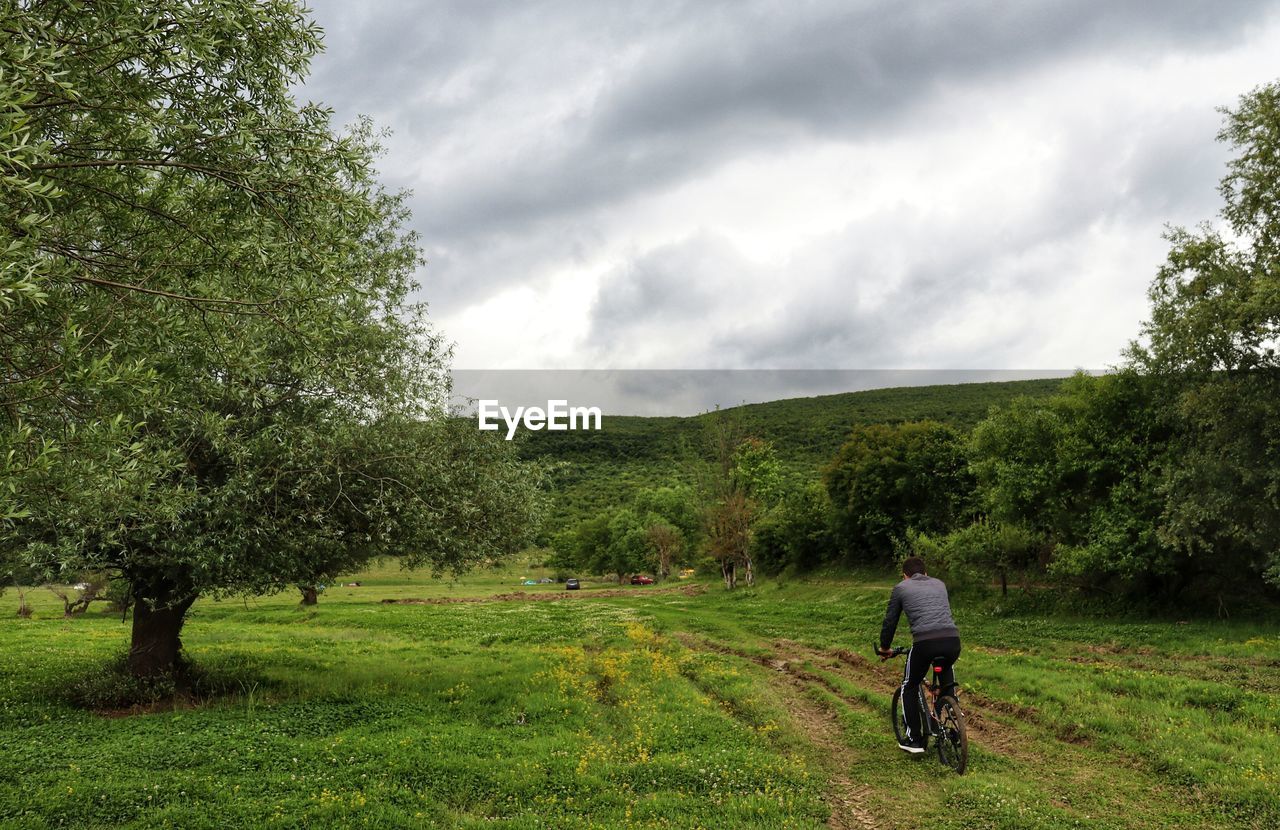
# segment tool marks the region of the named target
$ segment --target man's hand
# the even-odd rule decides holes
[[[881,657],[882,662],[888,659],[892,656],[892,650],[888,648],[880,647],[877,650],[877,654]]]

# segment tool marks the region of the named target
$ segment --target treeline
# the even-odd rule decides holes
[[[612,574],[621,582],[630,574],[651,573],[659,580],[668,579],[676,568],[692,564],[715,565],[730,589],[741,579],[754,584],[756,569],[754,540],[767,517],[780,508],[787,496],[789,480],[771,443],[743,433],[736,418],[718,412],[717,417],[701,423],[701,452],[685,454],[681,471],[691,484],[679,483],[641,489],[628,501],[602,510],[553,536],[551,565],[565,572]]]
[[[1212,612],[1263,598],[1280,586],[1276,493],[1280,480],[1275,412],[1280,375],[1272,371],[1154,374],[1131,367],[1103,376],[1076,375],[1053,397],[1025,398],[995,409],[969,432],[935,421],[857,426],[815,481],[782,471],[772,444],[751,437],[735,441],[724,476],[716,462],[699,457],[683,475],[696,483],[643,488],[630,501],[605,509],[555,537],[553,563],[565,571],[625,575],[644,571],[665,579],[678,566],[724,567],[727,560],[751,575],[834,566],[890,566],[909,552],[924,556],[932,572],[966,583],[1062,589],[1139,599],[1151,606],[1209,602]]]
[[[957,579],[1079,590],[1184,606],[1206,601],[1211,611],[1275,595],[1280,586],[1280,196],[1280,86],[1271,84],[1248,94],[1226,116],[1220,137],[1237,151],[1222,182],[1224,228],[1171,229],[1169,256],[1150,287],[1151,316],[1115,371],[1103,376],[1076,375],[1048,396],[1026,397],[995,407],[971,429],[934,420],[856,426],[814,480],[778,464],[773,442],[754,436],[705,444],[698,460],[679,472],[686,500],[685,559],[732,560],[752,574],[836,563],[887,565],[910,550],[924,555],[931,568]],[[584,552],[615,544],[614,523],[594,518],[599,535],[589,540],[582,524],[556,539],[557,554],[567,565],[594,566]],[[660,514],[637,509],[654,497],[644,492],[632,505],[612,509],[631,512],[641,527]],[[653,546],[637,542],[628,568],[653,562]]]
[[[800,482],[817,481],[819,471],[846,439],[852,425],[937,420],[967,431],[984,418],[992,406],[1005,405],[1020,397],[1043,397],[1059,390],[1061,378],[878,389],[744,405],[720,412],[687,417],[606,416],[602,431],[550,432],[525,432],[518,446],[524,459],[545,463],[551,475],[553,492],[543,544],[550,544],[556,529],[571,527],[636,498],[642,491],[670,486],[693,487],[697,475],[692,458],[707,463],[713,453],[706,435],[713,421],[728,418],[739,435],[749,435],[772,444],[784,473]]]

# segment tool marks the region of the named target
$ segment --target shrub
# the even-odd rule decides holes
[[[924,559],[932,574],[946,573],[952,577],[986,582],[994,578],[1000,581],[1002,595],[1006,594],[1010,577],[1016,574],[1024,574],[1036,567],[1045,543],[1042,537],[1019,525],[980,520],[968,526],[942,536],[931,537],[925,534],[913,533],[910,538],[910,545],[913,551]]]

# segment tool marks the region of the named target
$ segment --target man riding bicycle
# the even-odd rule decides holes
[[[926,745],[919,702],[919,686],[935,661],[944,667],[940,681],[944,693],[951,694],[956,684],[952,666],[962,651],[959,633],[952,616],[946,586],[940,580],[928,576],[922,559],[913,555],[903,562],[903,580],[894,586],[882,626],[879,653],[883,659],[892,655],[891,644],[901,613],[905,611],[912,634],[913,644],[907,656],[902,687],[902,698],[906,722],[906,740],[899,743],[899,748],[911,753],[923,753]]]

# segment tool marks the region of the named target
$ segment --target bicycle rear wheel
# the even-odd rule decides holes
[[[905,712],[902,703],[902,690],[900,686],[894,689],[891,701],[890,715],[895,737],[899,744],[904,744],[907,740]],[[925,746],[927,746],[929,736],[926,728],[922,737]],[[927,715],[922,707],[921,714],[922,721],[927,720]]]
[[[938,699],[937,714],[939,733],[937,743],[937,749],[940,762],[954,770],[958,774],[963,774],[967,767],[968,749],[967,732],[964,717],[957,700],[953,696],[946,695]]]

